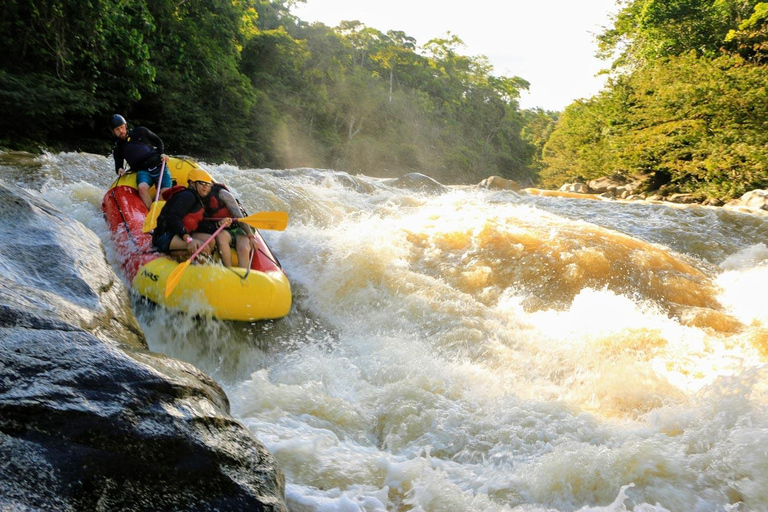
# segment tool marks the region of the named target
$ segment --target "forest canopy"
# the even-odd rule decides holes
[[[626,2],[616,16],[614,26],[598,38],[603,57],[613,57],[611,78],[606,88],[593,98],[568,105],[543,149],[543,170],[540,175],[543,185],[558,185],[566,181],[581,181],[615,174],[632,177],[654,174],[654,183],[666,183],[667,192],[691,192],[703,198],[729,199],[752,189],[768,186],[768,3],[736,0],[636,0]]]
[[[350,19],[334,27],[302,21],[290,12],[297,0],[135,0],[127,3],[104,0],[4,0],[0,14],[0,148],[80,150],[106,153],[111,143],[108,121],[113,113],[122,113],[132,126],[145,125],[160,135],[171,153],[251,167],[321,167],[385,177],[419,171],[445,183],[475,183],[490,175],[551,187],[613,174],[633,178],[651,175],[669,191],[693,192],[703,197],[730,198],[752,188],[768,188],[768,3],[751,0],[622,0],[612,25],[597,37],[597,51],[606,61],[609,84],[593,98],[575,101],[561,113],[520,109],[517,98],[530,85],[520,76],[499,76],[484,56],[467,56],[460,36],[449,33],[422,43],[398,29],[383,31]]]
[[[290,13],[291,1],[271,2],[260,0],[138,0],[126,3],[101,0],[7,0],[0,9],[0,40],[5,50],[0,57],[0,144],[10,147],[45,146],[104,151],[109,141],[107,122],[113,112],[123,113],[132,125],[146,125],[160,135],[171,152],[256,167],[324,167],[390,177],[418,170],[447,183],[476,182],[491,174],[532,182],[535,145],[522,136],[525,120],[516,100],[529,85],[523,78],[496,76],[487,58],[464,56],[462,39],[455,35],[432,39],[421,46],[403,31],[382,31],[348,20],[333,28],[301,21]]]

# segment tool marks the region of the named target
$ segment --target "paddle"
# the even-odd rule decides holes
[[[157,185],[157,190],[155,200],[151,205],[143,226],[143,232],[146,233],[152,230],[156,227],[158,217],[160,212],[165,204],[165,201],[160,202],[159,199],[165,165],[165,160],[162,163]]]
[[[276,230],[284,230],[287,226],[288,220],[288,216],[287,212],[281,211],[269,211],[265,212],[260,212],[241,218],[232,218],[233,221],[242,222],[257,229]],[[207,218],[204,220],[223,220],[216,218]]]
[[[224,229],[229,226],[227,224],[223,224],[216,229],[216,230],[192,255],[188,260],[178,265],[176,269],[171,273],[167,280],[165,290],[165,298],[168,298],[178,284],[183,274],[191,263],[204,248],[210,242]]]

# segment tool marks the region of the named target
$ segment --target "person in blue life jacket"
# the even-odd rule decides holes
[[[163,195],[166,202],[159,214],[157,221],[157,225],[152,234],[152,244],[157,251],[177,256],[187,256],[193,253],[210,238],[210,233],[201,231],[200,226],[205,216],[207,197],[211,192],[213,181],[209,174],[201,169],[194,169],[188,173],[188,187],[180,185],[168,189]],[[215,241],[210,239],[202,253],[203,257],[211,254]],[[217,225],[230,225],[232,221],[228,218],[217,222]]]
[[[119,177],[127,173],[124,164],[126,160],[132,171],[137,173],[137,183],[139,195],[149,210],[149,208],[153,200],[149,192],[152,185],[160,186],[161,192],[171,187],[171,177],[168,171],[163,172],[162,183],[158,184],[162,163],[168,161],[169,157],[163,153],[163,143],[161,138],[145,127],[139,127],[129,130],[126,121],[123,116],[116,114],[112,117],[111,124],[112,131],[117,139],[113,152],[115,163],[115,170]]]

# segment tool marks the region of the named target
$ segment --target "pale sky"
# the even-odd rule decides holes
[[[594,58],[597,46],[594,36],[611,25],[610,16],[619,10],[615,0],[482,0],[466,1],[448,0],[309,0],[292,8],[292,13],[307,22],[319,21],[329,26],[336,26],[342,20],[358,20],[381,31],[399,30],[416,39],[420,47],[430,39],[444,36],[449,31],[462,39],[466,45],[462,52],[466,55],[485,55],[494,67],[494,75],[521,76],[531,84],[529,93],[523,93],[519,102],[522,108],[540,107],[549,110],[561,110],[575,99],[591,97],[602,88],[606,78],[594,76],[611,63]]]

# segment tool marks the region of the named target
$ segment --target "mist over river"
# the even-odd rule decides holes
[[[134,307],[151,349],[192,363],[220,382],[232,402],[232,411],[275,456],[286,475],[288,506],[294,511],[624,511],[764,511],[768,503],[768,215],[739,213],[718,208],[541,197],[464,187],[429,192],[393,186],[391,181],[324,170],[260,170],[203,164],[216,179],[227,184],[249,212],[284,209],[291,216],[287,231],[261,233],[284,267],[293,287],[294,305],[288,317],[277,321],[245,324],[186,317],[134,299]],[[100,201],[115,176],[111,158],[79,153],[32,155],[0,152],[0,178],[35,192],[100,236],[109,261],[118,269]]]

